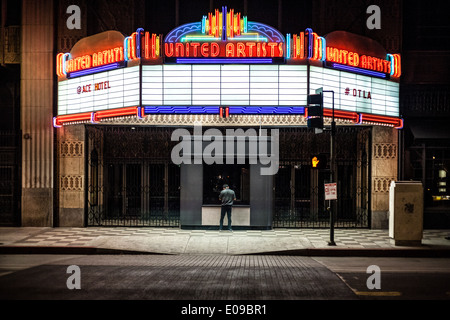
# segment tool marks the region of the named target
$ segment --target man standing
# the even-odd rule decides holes
[[[219,196],[219,200],[221,200],[222,204],[221,209],[220,226],[219,230],[222,230],[223,226],[223,220],[226,212],[227,215],[228,225],[228,230],[232,232],[231,223],[231,213],[232,209],[233,201],[236,200],[235,193],[233,190],[229,189],[229,186],[226,184],[223,185],[223,189],[221,192]]]

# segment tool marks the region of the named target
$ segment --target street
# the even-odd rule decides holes
[[[194,305],[200,301],[246,301],[260,302],[275,300],[404,300],[450,300],[450,258],[380,258],[358,257],[308,257],[257,255],[243,256],[221,255],[1,255],[0,260],[0,299],[5,300],[142,300],[184,300]],[[378,272],[368,271],[369,266],[378,266]],[[192,306],[184,311],[193,311]],[[378,288],[368,288],[371,284]]]
[[[328,299],[357,299],[355,295],[337,275],[312,258],[298,257],[264,256],[194,255],[118,255],[54,256],[2,256],[1,262],[3,275],[0,279],[0,299],[83,299],[168,300],[192,299],[199,300],[215,300]],[[81,289],[69,290],[66,283],[71,274],[66,271],[71,264],[79,267]]]
[[[334,272],[352,289],[359,299],[376,299],[391,300],[395,299],[406,300],[450,300],[450,259],[438,258],[433,259],[429,258],[376,258],[354,257],[344,258],[328,257],[314,258],[324,265],[330,270]],[[368,272],[368,267],[373,265],[378,266],[380,271],[380,289],[376,289],[370,290],[367,286],[367,279],[373,274]]]

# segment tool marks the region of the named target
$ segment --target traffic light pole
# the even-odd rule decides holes
[[[335,114],[334,109],[335,111],[334,96],[334,91],[322,91],[325,92],[332,92],[332,118],[330,136],[330,182],[334,182],[335,164],[336,162],[335,143],[336,126],[335,119]],[[334,200],[329,200],[330,218],[330,240],[328,244],[330,246],[335,246],[336,244],[334,240],[334,212],[332,202]]]
[[[324,93],[332,93],[332,114],[330,145],[330,183],[334,182],[336,162],[335,142],[336,128],[335,118],[335,114],[334,91],[328,90],[330,91],[324,90],[321,88],[315,90],[315,94],[309,94],[307,100],[309,120],[308,118],[308,128],[314,128],[316,133],[323,133],[323,107]],[[336,244],[334,240],[334,217],[335,213],[333,209],[333,200],[329,200],[330,224],[330,240],[328,245],[335,246]]]

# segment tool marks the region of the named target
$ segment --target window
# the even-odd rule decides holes
[[[245,164],[221,165],[214,164],[212,165],[203,165],[203,204],[207,205],[220,204],[219,195],[223,188],[223,184],[228,184],[230,188],[236,193],[236,200],[234,203],[238,205],[249,205],[249,189],[250,184],[249,165]]]

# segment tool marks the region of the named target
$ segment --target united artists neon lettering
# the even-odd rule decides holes
[[[246,58],[250,57],[257,58],[261,57],[262,58],[267,57],[274,58],[283,57],[284,51],[283,49],[284,43],[272,42],[207,42],[203,43],[199,42],[180,43],[165,43],[164,48],[166,58],[167,57],[186,57],[213,58],[217,57],[236,58]]]
[[[122,61],[124,61],[124,54],[123,47],[118,47],[109,49],[97,52],[90,55],[85,55],[73,59],[69,59],[65,64],[65,71],[68,73],[84,70],[105,65]]]
[[[380,72],[385,73],[391,73],[391,63],[390,61],[374,57],[363,55],[359,55],[358,53],[331,47],[326,47],[326,60],[332,62],[343,64],[359,68]]]

